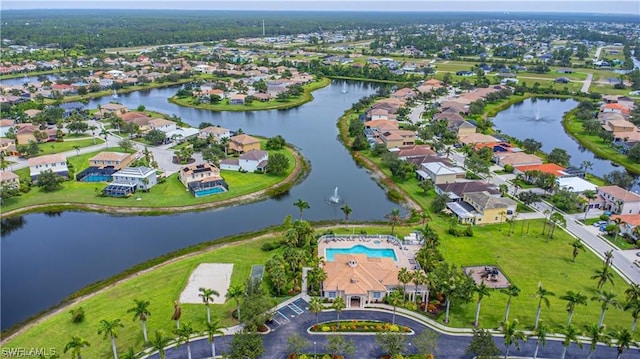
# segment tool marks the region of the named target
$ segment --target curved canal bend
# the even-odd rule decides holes
[[[66,296],[93,282],[110,277],[136,264],[180,248],[229,235],[256,230],[282,222],[286,215],[298,216],[298,209],[292,205],[299,197],[310,203],[310,208],[304,212],[304,218],[312,220],[327,220],[343,218],[338,206],[331,206],[324,201],[338,186],[340,196],[353,210],[351,218],[355,220],[378,220],[398,205],[388,200],[384,191],[372,179],[365,169],[359,168],[337,138],[336,121],[353,103],[375,91],[375,87],[365,83],[350,83],[346,94],[341,93],[342,83],[313,92],[314,101],[289,110],[250,112],[226,112],[218,113],[175,106],[166,100],[175,93],[175,89],[166,88],[121,95],[118,101],[133,109],[142,104],[148,109],[181,116],[185,122],[195,126],[204,121],[235,130],[241,127],[245,133],[267,136],[283,135],[287,141],[298,147],[311,164],[312,170],[306,179],[292,189],[288,195],[255,203],[208,211],[148,217],[130,216],[113,216],[106,214],[70,211],[57,214],[31,214],[23,216],[14,230],[3,224],[1,260],[1,303],[2,329],[6,328],[57,303]],[[113,100],[108,97],[89,102],[89,109]]]

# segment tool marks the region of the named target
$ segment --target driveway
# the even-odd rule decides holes
[[[329,335],[322,334],[314,335],[307,333],[307,329],[316,323],[315,315],[306,311],[300,315],[274,330],[264,335],[263,339],[265,354],[260,358],[267,359],[281,359],[286,357],[287,338],[298,333],[309,341],[308,353],[324,353]],[[473,355],[465,354],[471,338],[467,328],[461,333],[440,334],[438,341],[438,348],[436,357],[451,359],[471,359]],[[353,358],[364,359],[377,359],[383,354],[375,340],[375,335],[345,335],[346,339],[353,341],[356,351],[349,359]],[[366,309],[368,310],[344,310],[340,316],[341,320],[379,320],[391,322],[392,318],[392,313],[382,310]],[[559,358],[563,347],[560,341],[556,339],[548,339],[547,345],[540,349],[538,358]],[[433,330],[423,323],[398,313],[395,319],[397,324],[412,328],[417,335],[426,330]],[[211,355],[210,344],[204,339],[191,342],[192,355],[194,359],[207,358]],[[522,356],[531,357],[535,348],[535,340],[529,340],[522,344],[519,352],[512,348],[510,357],[515,356]],[[586,358],[588,352],[588,344],[581,350],[573,343],[567,351],[566,359]],[[216,347],[218,356],[228,351],[233,336],[228,336],[216,338]],[[166,350],[167,359],[187,359],[186,346]],[[615,358],[617,349],[603,346],[599,346],[596,353],[598,358]],[[335,320],[337,314],[333,311],[326,311],[319,314],[319,322]],[[407,353],[416,353],[412,342],[415,336],[409,336],[407,348]],[[499,349],[504,350],[504,342],[499,334],[494,339]],[[627,352],[622,358],[632,358],[637,354],[633,352]],[[148,358],[157,359],[159,355],[155,354]]]
[[[589,91],[589,88],[591,84],[593,78],[593,74],[589,73],[587,73],[587,77],[583,83],[583,85],[581,91],[581,92],[586,93],[590,92]]]

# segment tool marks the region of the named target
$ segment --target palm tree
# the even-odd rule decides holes
[[[137,359],[139,356],[134,350],[132,347],[129,347],[125,353],[119,358],[124,359]]]
[[[397,307],[400,303],[402,299],[399,292],[394,290],[394,291],[389,294],[389,298],[388,299],[389,303],[393,306],[392,324],[395,324],[395,320],[396,310]]]
[[[312,297],[309,303],[309,310],[316,315],[316,325],[318,325],[319,321],[319,313],[323,311],[324,307],[322,300],[318,297]]]
[[[198,295],[203,298],[202,299],[206,307],[207,315],[207,322],[211,322],[210,310],[209,303],[214,301],[213,296],[218,297],[220,296],[219,292],[209,288],[200,287],[199,290],[200,294]]]
[[[624,310],[626,311],[630,311],[632,316],[633,320],[630,331],[633,333],[635,330],[638,318],[640,315],[640,300],[631,300],[633,301],[628,301],[624,306]]]
[[[212,358],[216,358],[215,336],[218,335],[224,335],[225,334],[222,330],[218,320],[212,322],[208,321],[204,323],[205,327],[202,333],[208,336],[208,340],[211,344]]]
[[[310,208],[309,203],[301,199],[298,199],[293,205],[296,207],[298,207],[300,212],[300,220],[302,220],[303,212],[305,209],[309,209]]]
[[[558,297],[561,299],[567,301],[566,309],[569,314],[567,326],[570,326],[575,309],[577,305],[587,305],[587,296],[583,295],[580,291],[576,292],[569,290],[571,291],[567,291],[565,295]]]
[[[427,276],[425,272],[421,270],[415,270],[412,274],[412,282],[414,285],[414,296],[417,296],[418,290],[418,286],[427,282]]]
[[[399,270],[397,277],[398,281],[403,284],[403,303],[406,303],[406,289],[407,283],[411,282],[412,277],[412,273],[408,271],[409,270],[405,267],[404,267]]]
[[[614,274],[609,271],[609,267],[605,265],[602,269],[599,269],[595,270],[595,275],[591,276],[591,279],[598,279],[597,286],[596,286],[599,291],[608,280],[613,286],[614,284]]]
[[[618,295],[614,293],[603,290],[599,290],[598,295],[591,298],[592,301],[597,301],[601,303],[601,314],[598,326],[603,326],[605,314],[609,306],[620,309],[621,307],[620,303],[614,298]]]
[[[611,265],[612,260],[613,256],[613,250],[609,250],[604,252],[605,260],[605,267],[610,267]]]
[[[345,218],[345,221],[349,221],[350,214],[352,213],[352,209],[346,204],[340,208],[344,214]]]
[[[503,327],[502,332],[504,335],[504,341],[506,349],[504,358],[507,359],[510,351],[510,346],[513,344],[518,351],[520,348],[520,341],[526,341],[527,338],[523,331],[517,329],[518,321],[517,319],[511,322],[507,321],[503,322]]]
[[[587,190],[583,192],[583,196],[587,199],[586,202],[585,214],[584,219],[586,220],[588,215],[589,209],[589,205],[593,199],[594,200],[596,198],[596,194],[595,191],[591,190]]]
[[[394,208],[389,214],[385,215],[391,225],[391,234],[393,237],[395,227],[401,220],[400,214],[400,210],[398,208]]]
[[[179,329],[180,327],[181,309],[180,304],[178,300],[173,301],[174,311],[172,316],[172,320],[174,320],[176,324],[176,328]]]
[[[588,160],[585,160],[581,162],[580,168],[584,170],[585,174],[586,175],[590,169],[591,170],[593,168],[593,164],[592,162]]]
[[[592,355],[596,350],[599,342],[603,342],[607,343],[608,339],[604,332],[604,326],[593,324],[584,326],[585,331],[585,335],[591,339],[590,344],[589,353],[587,359],[590,359]]]
[[[475,286],[475,292],[477,293],[478,297],[476,305],[476,312],[475,317],[474,326],[478,326],[479,324],[479,317],[482,299],[485,296],[489,297],[491,293],[490,292],[489,287],[483,282],[480,283],[482,284]]]
[[[629,288],[625,289],[625,293],[627,301],[640,301],[640,284],[635,283],[631,283]]]
[[[336,311],[337,315],[337,321],[339,321],[339,317],[342,310],[346,308],[346,305],[343,297],[341,296],[337,296],[333,302],[331,307]]]
[[[185,343],[187,347],[187,355],[188,359],[192,359],[191,351],[190,346],[190,338],[198,332],[191,326],[191,323],[187,322],[182,325],[181,327],[174,330],[174,334],[177,335],[177,345],[179,346],[183,343]]]
[[[169,337],[165,337],[163,331],[156,330],[155,335],[149,343],[151,348],[159,352],[159,359],[166,359],[165,349],[173,340]]]
[[[135,306],[127,310],[127,313],[133,313],[134,315],[133,320],[139,319],[141,321],[143,333],[144,341],[146,344],[148,341],[146,323],[147,319],[151,314],[148,308],[149,304],[150,305],[149,301],[134,299]]]
[[[80,150],[80,146],[76,145],[73,146],[73,147],[76,152],[77,156],[78,155]]]
[[[109,133],[104,127],[102,127],[100,132],[99,135],[103,137],[104,137],[106,146],[108,149],[108,141],[107,141]]]
[[[538,329],[538,322],[540,322],[540,313],[542,310],[542,302],[549,309],[549,298],[547,297],[552,297],[557,294],[553,292],[543,288],[541,283],[538,283],[538,289],[535,295],[538,299],[538,308],[536,311],[536,321],[532,329]]]
[[[71,351],[72,357],[78,359],[82,359],[81,352],[82,348],[90,346],[90,343],[84,339],[78,336],[72,336],[72,339],[66,344],[64,348],[63,353],[67,353],[67,351]]]
[[[541,322],[540,322],[536,329],[533,332],[533,334],[536,338],[536,347],[535,347],[533,359],[537,359],[537,355],[539,350],[540,345],[545,346],[546,346],[546,337],[548,333],[548,327],[545,323]]]
[[[579,251],[585,251],[585,248],[582,242],[579,238],[577,238],[572,242],[568,244],[573,247],[572,256],[572,262],[575,262],[576,258],[579,253]]]
[[[237,284],[235,285],[231,285],[228,290],[226,296],[227,299],[232,299],[236,302],[236,306],[237,318],[239,322],[241,320],[240,311],[240,300],[245,294],[244,289],[241,284]]]
[[[620,225],[625,222],[620,217],[616,217],[618,218],[613,219],[613,223],[614,222],[616,227],[614,239],[614,242],[618,241],[617,240],[618,235],[620,231]]]
[[[500,292],[507,295],[508,297],[505,314],[505,317],[504,322],[508,321],[509,314],[511,302],[512,297],[517,297],[519,294],[521,290],[516,286],[510,283],[509,287],[502,289]]]
[[[114,359],[118,359],[116,343],[115,342],[115,338],[117,338],[117,328],[124,327],[119,318],[112,321],[109,321],[104,319],[99,322],[99,326],[98,335],[105,333],[104,334],[103,339],[109,337],[111,342]]]
[[[624,351],[630,349],[631,346],[638,347],[640,344],[634,341],[632,333],[626,329],[622,329],[609,334],[609,337],[614,340],[618,351],[617,359],[620,359]]]
[[[578,340],[578,333],[577,329],[569,324],[563,330],[564,339],[562,343],[563,345],[563,349],[561,359],[565,359],[566,352],[571,343],[575,342],[581,350],[583,346],[582,342]]]

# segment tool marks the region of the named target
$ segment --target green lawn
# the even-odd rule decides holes
[[[308,84],[303,86],[304,92],[302,95],[283,101],[272,100],[264,102],[255,100],[250,104],[236,105],[229,104],[229,100],[225,99],[217,104],[202,104],[196,103],[192,97],[183,98],[173,97],[169,99],[169,101],[178,105],[198,108],[216,111],[248,111],[261,110],[284,109],[298,106],[310,101],[313,99],[311,92],[331,84],[329,78],[325,78]]]
[[[72,335],[77,335],[89,341],[91,346],[83,350],[83,356],[90,358],[112,358],[110,342],[97,334],[98,322],[103,319],[121,319],[125,327],[119,329],[119,335],[116,341],[121,353],[131,346],[137,351],[143,350],[143,339],[140,321],[132,321],[133,316],[126,311],[133,306],[133,299],[149,300],[151,313],[147,325],[150,337],[157,330],[162,330],[169,335],[176,326],[170,319],[173,312],[173,301],[177,299],[184,288],[191,273],[200,263],[234,263],[231,284],[244,284],[250,273],[252,264],[263,264],[275,252],[263,252],[260,247],[268,238],[225,245],[221,248],[194,255],[182,260],[165,265],[156,270],[141,274],[107,289],[102,292],[50,317],[6,343],[2,347],[37,347],[56,348],[58,353],[62,353],[64,346],[70,339]],[[204,305],[196,304],[182,304],[181,323],[191,322],[197,330],[203,330],[206,313]],[[211,304],[211,312],[212,320],[220,320],[221,325],[228,326],[236,325],[237,321],[231,318],[231,311],[235,309],[235,302],[228,301],[223,305]],[[85,322],[78,324],[72,324],[68,310],[82,306],[86,314]]]
[[[139,192],[128,198],[119,198],[103,197],[98,194],[105,187],[107,183],[85,183],[73,181],[64,182],[61,190],[48,193],[41,192],[39,188],[34,188],[28,193],[7,200],[3,207],[3,212],[33,205],[64,203],[84,204],[88,203],[120,207],[145,207],[149,208],[170,207],[178,207],[220,201],[259,191],[280,182],[293,171],[295,160],[290,149],[284,149],[277,151],[270,151],[283,153],[289,160],[290,165],[286,174],[279,176],[251,173],[242,173],[234,171],[222,171],[221,175],[229,185],[229,191],[214,195],[196,198],[189,193],[178,179],[177,174],[173,174],[167,178],[166,182],[156,185],[148,192]],[[88,159],[101,151],[74,157],[68,158],[78,172],[88,166]],[[28,176],[28,168],[15,173],[22,177]],[[108,150],[123,151],[118,148],[111,148]]]
[[[38,155],[44,155],[72,151],[76,149],[74,146],[78,146],[78,148],[82,148],[92,146],[94,145],[94,138],[88,138],[84,139],[60,142],[54,142],[42,143],[38,145],[41,151]],[[100,144],[104,142],[104,140],[95,137],[95,144]]]

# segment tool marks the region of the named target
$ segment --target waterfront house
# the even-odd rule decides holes
[[[228,146],[230,152],[244,153],[253,150],[260,150],[260,140],[254,137],[245,134],[242,134],[231,137]]]
[[[0,185],[10,187],[16,189],[18,189],[20,186],[19,176],[12,172],[6,171],[0,171]]]
[[[458,218],[460,222],[471,224],[485,224],[500,223],[511,217],[515,214],[517,206],[517,202],[509,198],[503,197],[497,197],[486,192],[472,192],[470,193],[465,193],[463,197],[463,202],[468,205],[463,211],[457,211],[460,209],[447,203],[447,206]],[[468,210],[469,205],[473,210]]]
[[[157,174],[155,169],[143,166],[138,167],[126,167],[117,172],[112,175],[114,184],[121,183],[131,183],[135,185],[136,189],[147,191],[157,184]]]
[[[220,170],[215,165],[208,163],[201,164],[196,164],[182,167],[179,171],[179,178],[188,191],[192,193],[195,197],[199,197],[212,194],[228,191],[228,185],[220,175]]]
[[[217,126],[209,126],[204,128],[199,131],[198,137],[204,139],[211,137],[218,143],[222,138],[227,138],[231,137],[231,133],[229,129]]]
[[[459,178],[463,178],[466,172],[465,170],[459,167],[450,167],[441,162],[429,162],[427,163],[423,163],[418,170],[416,170],[417,177],[419,181],[423,181],[427,179],[431,180],[433,184],[439,184],[454,183]]]
[[[227,170],[239,171],[241,170],[250,172],[259,171],[265,171],[268,160],[268,152],[261,150],[251,150],[245,153],[244,153],[237,158],[229,158],[225,159],[220,162],[220,169]]]
[[[30,175],[31,179],[35,182],[38,175],[47,170],[51,170],[56,174],[63,177],[67,178],[69,173],[67,165],[66,156],[62,154],[53,154],[49,155],[46,155],[30,158],[27,160],[30,171]]]

